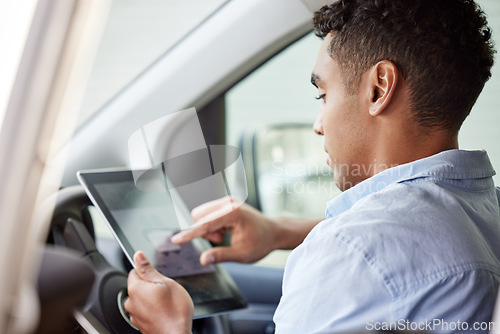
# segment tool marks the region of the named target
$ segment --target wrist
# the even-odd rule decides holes
[[[301,241],[296,240],[298,231],[294,231],[293,227],[290,225],[293,225],[289,219],[284,218],[280,217],[273,220],[273,231],[274,241],[273,246],[274,244],[274,249],[286,250],[295,248]]]
[[[161,332],[163,333],[168,334],[192,334],[192,321],[186,321],[188,322],[180,321],[178,322],[173,324],[172,322],[168,322],[164,327],[163,325],[164,331]]]
[[[312,220],[302,220],[286,218],[277,218],[272,220],[273,238],[273,243],[274,249],[279,249],[288,250],[293,249],[302,243],[305,238],[315,225],[316,226],[321,220],[320,219]]]

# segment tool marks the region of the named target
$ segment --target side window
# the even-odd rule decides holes
[[[313,133],[312,126],[319,109],[319,102],[315,99],[318,91],[310,84],[310,77],[315,63],[321,40],[311,33],[297,41],[265,63],[232,88],[226,94],[226,111],[227,115],[226,136],[228,145],[238,146],[243,134],[256,131],[259,127],[267,126],[260,139],[262,149],[256,154],[262,163],[257,174],[260,178],[261,196],[260,205],[263,212],[269,216],[288,215],[295,216],[324,217],[327,198],[312,197],[306,193],[315,187],[319,181],[324,182],[329,178],[333,179],[326,162],[326,154],[323,149],[323,139]],[[284,266],[288,251],[275,251],[257,265],[279,267]],[[273,127],[272,124],[287,124],[287,128]],[[321,160],[308,159],[314,155]],[[310,148],[317,149],[318,153],[312,152]],[[334,194],[339,193],[335,186]],[[315,180],[312,184],[310,178]]]
[[[231,145],[237,145],[241,134],[247,129],[255,128],[263,123],[276,122],[308,122],[312,125],[320,104],[314,98],[317,94],[316,89],[310,84],[310,76],[315,63],[317,52],[321,43],[320,39],[310,33],[293,44],[272,58],[232,88],[226,94],[227,122],[227,142]]]

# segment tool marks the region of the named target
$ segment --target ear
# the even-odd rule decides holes
[[[390,103],[395,92],[398,82],[398,74],[399,72],[395,64],[387,60],[383,60],[374,65],[369,72],[370,96],[369,112],[371,116],[376,116],[382,113]]]

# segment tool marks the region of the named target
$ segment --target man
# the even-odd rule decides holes
[[[231,246],[215,248],[204,253],[200,260],[204,264],[226,261],[254,262],[274,249],[294,249],[287,262],[283,285],[283,295],[274,318],[278,333],[344,333],[383,329],[410,330],[445,333],[460,332],[487,332],[500,279],[500,190],[496,189],[491,178],[495,173],[484,151],[458,151],[458,131],[489,77],[494,53],[484,15],[472,0],[342,0],[318,10],[314,18],[316,33],[324,39],[312,75],[312,83],[317,87],[321,106],[313,131],[325,137],[325,147],[337,186],[344,192],[327,204],[326,219],[320,223],[313,221],[271,220],[245,204],[233,211],[227,198],[208,203],[192,211],[197,227],[178,234],[172,241],[181,244],[199,236],[218,242],[227,228],[231,230]],[[193,305],[187,294],[179,285],[157,273],[140,251],[135,258],[138,270],[129,274],[129,299],[125,306],[132,316],[132,320],[144,333],[159,333],[163,329],[181,333],[190,331]]]

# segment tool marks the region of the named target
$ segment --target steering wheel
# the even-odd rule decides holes
[[[95,275],[95,280],[84,310],[91,314],[108,332],[119,334],[140,333],[130,322],[123,305],[127,297],[127,274],[124,270],[113,267],[97,248],[93,222],[88,207],[92,205],[82,186],[72,186],[61,189],[58,193],[47,243],[72,249],[80,253],[82,257],[90,261]],[[193,333],[207,334],[216,333],[229,333],[229,325],[225,316],[220,315],[193,321]],[[122,260],[128,261],[123,256]]]

